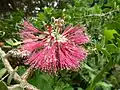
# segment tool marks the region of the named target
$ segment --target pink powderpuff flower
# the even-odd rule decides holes
[[[23,45],[21,45],[21,50],[26,50],[30,52],[31,53],[28,58],[25,62],[25,64],[28,64],[34,68],[37,68],[43,71],[51,73],[55,73],[60,70],[64,69],[73,70],[78,69],[80,65],[80,62],[84,60],[86,58],[87,54],[87,50],[85,50],[82,46],[82,44],[89,42],[89,38],[86,34],[83,28],[82,28],[78,26],[74,26],[76,27],[69,26],[63,31],[62,27],[59,27],[59,25],[52,26],[50,25],[46,25],[47,29],[47,31],[45,32],[43,32],[35,28],[33,25],[26,21],[24,21],[24,31],[23,29],[20,33],[20,35],[23,39]],[[60,20],[59,21],[60,23]]]

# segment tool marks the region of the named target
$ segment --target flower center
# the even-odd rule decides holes
[[[50,34],[55,38],[56,41],[61,42],[66,42],[68,39],[64,36],[58,33],[58,32],[54,32]]]

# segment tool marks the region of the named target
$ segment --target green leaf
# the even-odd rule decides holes
[[[12,46],[14,42],[13,43],[12,39],[7,39],[9,40],[5,40],[7,44],[10,44],[8,45]]]
[[[63,82],[60,80],[59,80],[56,85],[55,88],[55,90],[63,90],[64,86],[65,86],[64,82]]]
[[[56,86],[54,90],[62,90],[64,89],[60,87],[62,86]]]
[[[9,40],[5,40],[8,45],[13,46],[17,46],[21,44],[23,42],[18,41],[15,39],[11,40],[13,39],[7,39]]]
[[[110,57],[111,59],[111,57],[110,53],[105,49],[107,48],[102,48],[101,50],[103,54],[107,57]]]
[[[120,39],[118,37],[117,39],[117,44],[120,49]]]
[[[54,90],[73,90],[73,89],[69,84],[65,83],[61,80],[60,79],[57,83],[57,85],[56,85]]]
[[[101,8],[99,7],[101,6],[96,4],[95,6],[89,9],[91,13],[96,14],[98,14],[102,12]]]
[[[114,60],[112,59],[110,59],[108,64],[95,76],[95,78],[90,81],[90,86],[86,88],[88,89],[85,90],[95,90],[95,87],[98,82],[104,77],[105,73],[106,72],[107,72],[111,69],[114,64]]]
[[[1,79],[3,75],[7,72],[6,68],[4,68],[0,70],[0,79]]]
[[[87,69],[93,72],[96,71],[94,70],[89,66],[85,63],[83,64],[83,68]]]
[[[103,48],[105,45],[105,36],[102,36],[101,44]]]
[[[8,90],[7,85],[2,81],[0,81],[0,90]]]
[[[78,90],[84,90],[82,88],[78,88]]]
[[[117,55],[116,63],[119,65],[120,65],[120,54]],[[120,53],[120,52],[119,51],[119,53]]]
[[[95,48],[96,47],[98,51],[101,50],[102,46],[100,42],[98,42],[95,44]]]
[[[66,88],[62,90],[73,90],[73,88],[72,87],[68,87]]]
[[[44,7],[43,9],[45,13],[50,14],[52,14],[53,8],[48,7]]]
[[[108,42],[108,40],[110,40],[114,39],[114,38],[113,34],[117,34],[116,30],[112,29],[114,30],[104,30],[104,34],[106,42]]]
[[[119,49],[113,44],[108,44],[106,47],[107,51],[112,54],[113,53],[114,53]]]
[[[24,73],[27,69],[27,67],[23,66],[19,66],[17,72],[20,76],[21,75],[24,74]]]
[[[89,72],[89,75],[92,80],[95,76],[95,74],[91,72]]]
[[[110,84],[108,84],[104,82],[98,82],[96,85],[96,87],[100,87],[99,86],[103,87],[104,90],[111,90],[112,85]]]
[[[32,79],[29,80],[30,83],[34,85],[38,88],[42,90],[53,90],[52,87],[52,85],[51,87],[48,81],[47,78],[49,78],[48,75],[43,74],[46,76],[44,76],[39,72],[41,71],[35,71],[35,73]],[[47,81],[46,82],[46,80],[47,80]]]
[[[45,17],[44,13],[39,13],[38,15],[38,19],[42,21],[45,21],[46,17]]]

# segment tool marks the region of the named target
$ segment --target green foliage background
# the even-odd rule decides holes
[[[44,29],[44,27],[43,27],[45,23],[51,23],[51,19],[52,17],[59,18],[64,18],[65,22],[66,25],[70,24],[74,25],[79,24],[82,26],[86,27],[86,29],[91,39],[90,43],[85,46],[89,51],[89,55],[86,60],[82,63],[81,62],[81,67],[79,71],[78,72],[72,71],[62,71],[56,76],[41,72],[38,70],[35,71],[33,75],[29,80],[30,83],[42,90],[116,90],[120,89],[120,0],[107,0],[109,2],[105,3],[106,0],[102,0],[98,0],[98,2],[94,3],[94,0],[73,0],[72,3],[68,3],[63,1],[64,5],[60,4],[62,8],[50,7],[43,7],[41,12],[39,10],[35,17],[32,15],[28,17],[26,17],[36,28],[45,30]],[[11,45],[4,41],[10,39],[12,40],[16,38],[19,42],[20,40],[17,33],[19,32],[19,28],[18,23],[21,23],[23,19],[24,15],[24,11],[17,10],[19,11],[10,12],[6,14],[5,15],[1,14],[0,25],[0,41],[1,41],[5,42],[5,45]],[[19,74],[22,74],[23,72],[26,68],[25,66],[20,66],[18,70]],[[0,62],[0,68],[3,68],[2,62]],[[16,47],[16,45],[12,45],[11,44],[12,48]]]

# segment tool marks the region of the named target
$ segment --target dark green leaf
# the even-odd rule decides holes
[[[8,90],[7,85],[4,83],[6,82],[0,81],[0,90]]]

